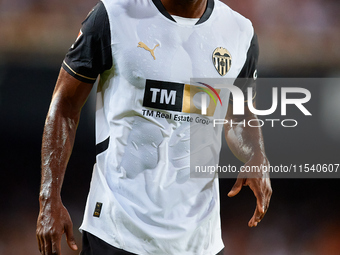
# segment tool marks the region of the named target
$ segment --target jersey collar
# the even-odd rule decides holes
[[[195,25],[201,24],[202,23],[209,19],[210,15],[211,16],[214,6],[214,0],[208,0],[207,2],[207,6],[205,11],[201,17],[197,22]],[[162,0],[152,0],[152,1],[159,11],[167,18],[174,22],[176,22],[173,18],[166,10],[161,1]]]

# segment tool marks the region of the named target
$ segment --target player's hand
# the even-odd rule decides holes
[[[61,255],[61,238],[64,233],[66,234],[66,239],[69,246],[72,250],[78,250],[73,234],[73,225],[69,213],[60,200],[57,202],[49,202],[45,201],[40,203],[40,210],[37,222],[37,227],[36,232],[40,253],[44,255]]]
[[[248,224],[249,227],[256,227],[258,223],[262,220],[268,209],[272,192],[271,184],[268,171],[266,172],[263,171],[263,167],[260,167],[261,165],[269,168],[269,163],[266,157],[262,155],[256,155],[251,158],[244,166],[245,167],[258,166],[259,172],[240,172],[236,181],[230,192],[228,194],[229,197],[232,197],[238,194],[242,188],[242,186],[249,186],[253,192],[257,200],[257,205],[254,213]]]

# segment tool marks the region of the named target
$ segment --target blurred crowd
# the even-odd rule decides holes
[[[256,31],[259,35],[262,52],[261,57],[261,64],[267,67],[274,66],[290,66],[329,67],[340,66],[340,52],[337,48],[340,41],[340,19],[338,14],[340,10],[340,2],[335,0],[302,0],[298,1],[290,0],[244,0],[240,1],[234,0],[223,0],[228,5],[253,21]],[[0,22],[5,25],[0,26],[0,54],[11,53],[40,53],[44,54],[65,53],[68,48],[78,33],[81,23],[91,8],[96,4],[96,0],[83,0],[63,1],[51,0],[47,1],[39,0],[0,0]]]
[[[326,30],[333,29],[340,25],[340,21],[338,13],[340,6],[339,1],[333,0],[302,0],[298,1],[288,0],[281,1],[277,0],[244,0],[240,1],[230,0],[224,0],[227,4],[240,11],[244,15],[250,17],[254,24],[264,29],[280,30],[283,27],[289,27],[293,29],[309,32],[322,32]]]
[[[90,0],[78,0],[59,2],[61,1],[53,0],[46,1],[40,0],[2,0],[0,3],[0,13],[15,13],[19,14],[32,13],[46,13],[44,14],[53,13],[62,13],[66,15],[71,14],[77,14],[77,12],[81,14],[84,8],[91,6],[96,3],[96,1]]]
[[[283,26],[287,26],[296,27],[301,29],[314,30],[323,30],[340,24],[338,13],[340,6],[339,1],[333,0],[299,0],[301,1],[286,0],[282,1],[278,0],[244,0],[240,1],[232,0],[222,0],[226,3],[246,16],[250,17],[254,22],[262,27],[270,27],[277,28]],[[40,14],[51,15],[56,14],[65,16],[73,15],[80,16],[84,16],[88,10],[96,4],[97,0],[81,0],[65,1],[61,2],[56,0],[42,1],[44,0],[0,0],[0,15],[21,15]]]
[[[295,67],[323,68],[340,69],[340,51],[337,49],[340,42],[340,19],[338,14],[340,10],[340,2],[335,0],[302,0],[298,1],[290,0],[244,0],[240,1],[232,0],[225,0],[226,3],[242,14],[251,19],[258,34],[259,34],[260,46],[263,51],[261,57],[266,66]]]

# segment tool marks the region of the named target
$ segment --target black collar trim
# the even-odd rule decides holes
[[[162,0],[152,0],[155,5],[160,12],[167,18],[175,22],[176,22],[173,18],[167,11],[161,1]]]
[[[205,11],[201,17],[196,24],[197,25],[202,23],[208,20],[211,15],[214,8],[214,0],[208,0],[207,2],[207,6]]]
[[[197,22],[195,25],[201,24],[202,23],[208,20],[212,13],[214,6],[214,0],[208,0],[207,2],[207,6],[205,11],[201,17]],[[173,18],[167,11],[161,1],[162,0],[152,0],[152,1],[157,8],[165,17],[174,22],[176,22]]]

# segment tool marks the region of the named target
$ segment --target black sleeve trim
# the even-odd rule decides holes
[[[76,72],[65,62],[65,59],[62,64],[62,66],[64,69],[66,71],[72,76],[77,79],[83,82],[90,83],[91,83],[91,84],[95,82],[97,78],[93,78],[87,77]]]
[[[97,155],[103,152],[108,149],[109,145],[110,137],[108,137],[108,138],[101,142],[97,144],[96,145],[96,155]]]
[[[247,58],[245,63],[237,78],[234,83],[234,85],[238,87],[243,91],[245,98],[245,102],[247,102],[247,91],[248,87],[251,87],[253,91],[253,100],[255,99],[256,95],[256,88],[257,70],[257,66],[259,54],[259,48],[257,36],[258,35],[254,34],[247,53]],[[232,101],[232,95],[229,100]]]
[[[107,12],[103,2],[99,2],[88,15],[82,24],[82,28],[76,41],[69,50],[62,65],[67,72],[78,80],[89,83],[94,83],[99,74],[112,68],[112,63],[111,40],[110,26]]]

